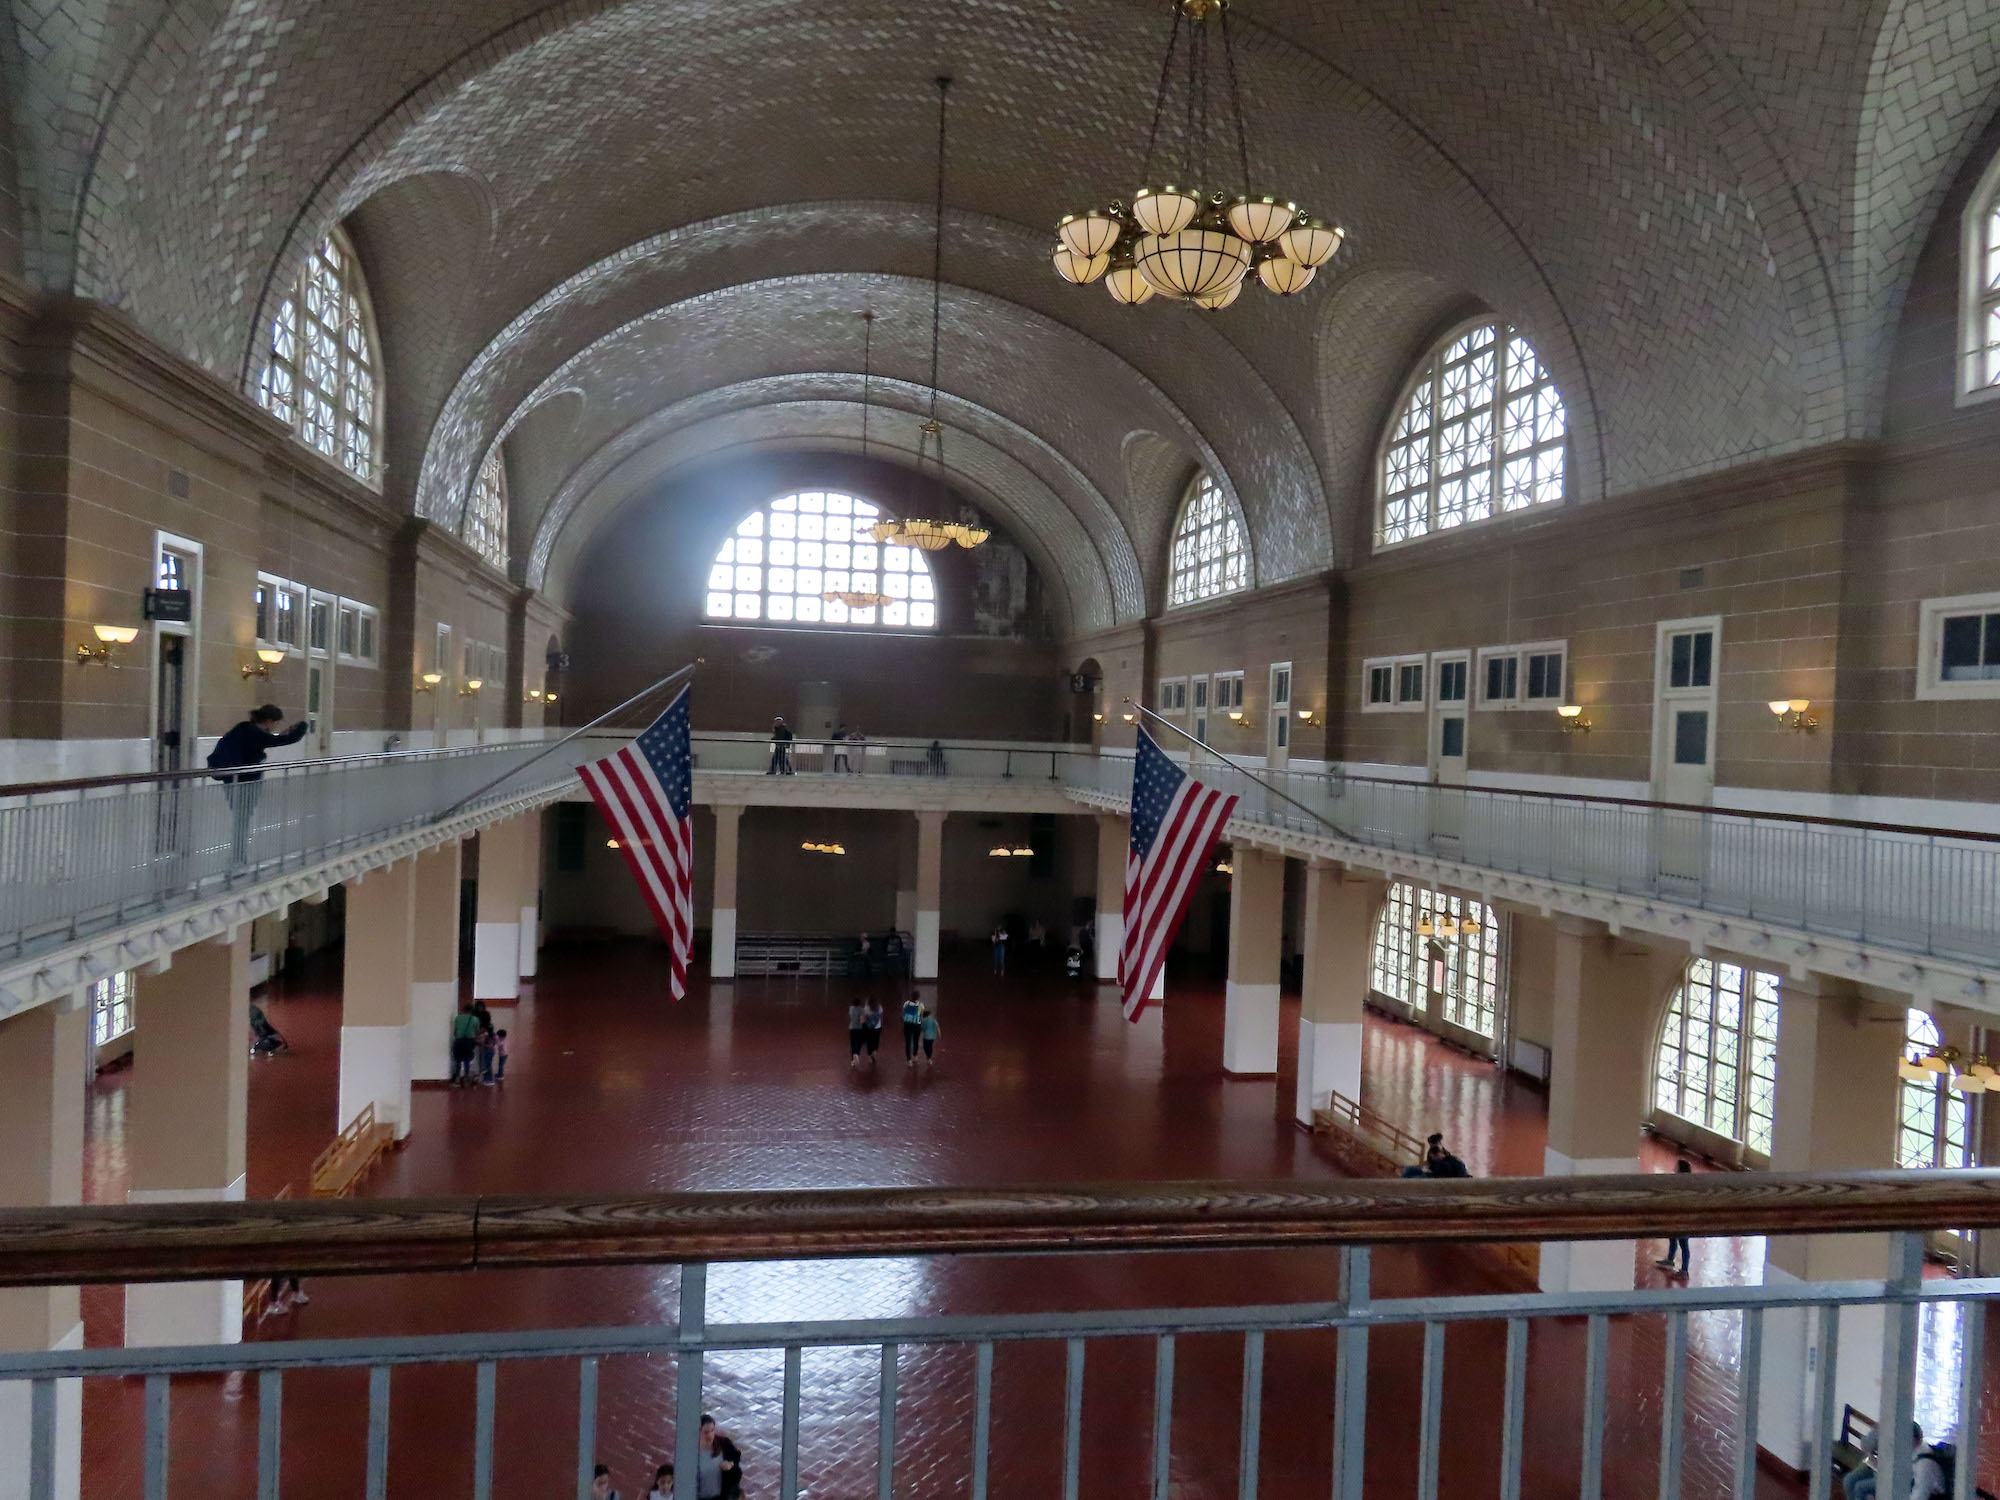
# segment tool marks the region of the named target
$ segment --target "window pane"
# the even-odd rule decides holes
[[[909,548],[878,546],[867,534],[881,513],[871,502],[838,493],[810,491],[778,497],[742,520],[722,544],[709,574],[708,618],[856,627],[935,628],[934,584],[922,553]],[[883,593],[895,599],[925,600],[921,613],[903,605],[888,611],[824,600],[825,592]]]
[[[1674,729],[1674,760],[1677,765],[1707,765],[1707,741],[1708,713],[1704,710],[1680,710],[1675,712]]]
[[[1442,718],[1440,726],[1440,755],[1449,758],[1458,758],[1464,756],[1465,720],[1461,717],[1454,716]]]
[[[1980,615],[1946,617],[1942,625],[1942,680],[1967,680],[1981,676],[1984,621]]]
[[[1704,630],[1694,636],[1693,647],[1692,685],[1696,687],[1706,687],[1711,685],[1713,634]]]
[[[1678,689],[1690,686],[1692,677],[1693,637],[1686,634],[1676,634],[1670,638],[1670,662],[1669,685]]]

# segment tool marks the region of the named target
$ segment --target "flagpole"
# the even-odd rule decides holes
[[[441,821],[471,801],[526,769],[555,751],[705,664],[705,658],[696,658],[583,726],[571,731],[524,762],[465,796],[432,818],[432,822]]]
[[[1157,713],[1127,697],[1123,701],[1148,719],[1156,721],[1204,751],[1212,755],[1304,813],[1341,838],[1348,839],[1350,835],[1323,815],[1294,798],[1256,773],[1253,769],[1236,761]]]

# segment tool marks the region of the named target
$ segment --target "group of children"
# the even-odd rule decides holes
[[[874,1068],[884,1023],[884,1014],[880,1003],[871,996],[865,1000],[857,1000],[848,1007],[847,1020],[850,1045],[850,1070],[860,1068],[864,1054],[870,1068]],[[907,1067],[915,1068],[920,1052],[926,1063],[933,1063],[939,1032],[936,1014],[923,1004],[918,993],[912,992],[902,1006],[902,1020]]]
[[[740,1500],[742,1489],[742,1454],[732,1440],[719,1430],[712,1414],[702,1413],[697,1438],[695,1492],[699,1500]],[[621,1500],[609,1466],[596,1463],[589,1493],[592,1500]],[[676,1469],[671,1462],[657,1466],[652,1487],[643,1500],[673,1500]]]
[[[479,1085],[490,1086],[503,1082],[508,1052],[507,1030],[496,1028],[485,1001],[475,1000],[468,1009],[460,1011],[454,1018],[451,1051],[451,1082],[454,1087]]]

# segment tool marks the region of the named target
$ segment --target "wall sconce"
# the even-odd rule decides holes
[[[557,694],[552,692],[545,693],[543,701],[551,705],[557,701]]]
[[[1137,715],[1132,713],[1121,714],[1123,722],[1130,724],[1136,723]]]
[[[1309,708],[1303,708],[1296,711],[1296,716],[1299,721],[1309,726],[1319,722],[1316,712]]]
[[[459,690],[459,696],[476,696],[483,689],[483,679],[475,678],[467,680]]]
[[[132,644],[138,633],[137,627],[117,626],[98,624],[93,626],[94,633],[100,644],[94,648],[87,644],[79,644],[77,648],[77,659],[79,666],[94,662],[109,665],[112,647]]]
[[[541,701],[543,696],[541,691],[537,689],[529,689],[524,696],[524,701]]]
[[[606,847],[609,849],[617,849],[621,848],[620,840],[614,838],[606,840]]]
[[[433,671],[422,674],[419,685],[413,690],[417,693],[431,693],[440,685],[443,679],[441,673]]]
[[[1214,873],[1222,875],[1234,875],[1233,863],[1225,860],[1217,863],[1213,868]]]
[[[1093,721],[1099,723],[1104,722],[1104,715],[1100,712],[1093,712],[1092,717]]]
[[[1561,727],[1564,734],[1587,733],[1592,729],[1592,721],[1584,716],[1582,706],[1574,704],[1565,704],[1559,706],[1556,710],[1561,720]]]
[[[1779,728],[1801,733],[1810,732],[1818,726],[1818,720],[1807,715],[1811,700],[1801,699],[1788,700],[1770,700],[1766,706],[1777,719]]]
[[[287,653],[283,648],[266,647],[257,649],[256,655],[258,660],[256,665],[244,665],[241,669],[241,675],[246,680],[252,677],[269,677],[269,668],[285,660]]]

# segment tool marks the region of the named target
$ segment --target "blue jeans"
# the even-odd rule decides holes
[[[1843,1488],[1848,1500],[1873,1500],[1877,1490],[1878,1474],[1871,1468],[1862,1468],[1848,1471],[1842,1478]]]

